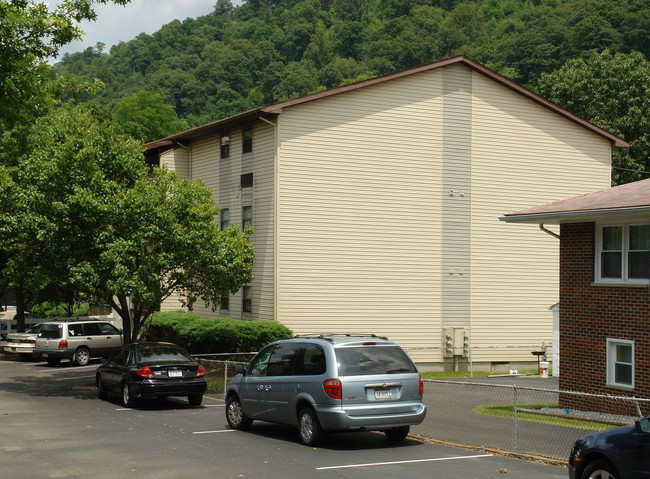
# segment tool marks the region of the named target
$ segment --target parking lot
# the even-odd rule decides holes
[[[124,477],[299,477],[317,475],[324,477],[351,478],[415,477],[462,478],[566,478],[566,468],[538,464],[522,460],[409,439],[398,445],[389,444],[382,433],[333,434],[321,448],[310,448],[301,444],[294,428],[256,422],[247,433],[227,429],[224,414],[224,404],[221,397],[207,395],[202,406],[192,407],[183,399],[144,403],[134,409],[123,409],[117,397],[104,401],[98,400],[92,384],[97,363],[82,367],[61,366],[52,368],[45,363],[26,362],[11,358],[0,361],[0,429],[3,476],[27,478]]]

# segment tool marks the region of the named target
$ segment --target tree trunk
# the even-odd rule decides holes
[[[21,282],[15,289],[16,309],[16,314],[15,318],[17,321],[17,332],[25,332],[25,319],[24,312],[25,308],[24,295],[24,290]]]

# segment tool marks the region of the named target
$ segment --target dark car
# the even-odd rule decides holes
[[[145,342],[125,345],[105,363],[98,367],[96,375],[96,385],[99,399],[105,399],[109,392],[119,394],[125,407],[133,407],[139,398],[151,399],[175,396],[187,396],[190,405],[195,406],[200,405],[207,386],[204,367],[192,358],[189,353],[179,346],[169,343]]]
[[[569,460],[569,478],[574,479],[625,479],[650,478],[650,417],[637,420],[634,425],[617,428],[587,435],[577,440],[572,448]]]

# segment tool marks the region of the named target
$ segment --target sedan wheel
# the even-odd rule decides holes
[[[596,460],[587,466],[584,471],[582,475],[582,479],[618,479],[619,477],[614,467],[608,461],[602,460]]]
[[[249,428],[253,421],[245,415],[239,399],[237,396],[232,396],[227,400],[226,407],[226,418],[230,427],[234,429],[244,430]]]
[[[321,443],[323,438],[323,433],[314,410],[310,407],[305,407],[300,411],[299,418],[299,432],[300,438],[305,445],[315,446]]]
[[[122,394],[122,402],[124,406],[125,407],[130,408],[134,406],[135,404],[135,399],[131,396],[130,391],[130,389],[127,383],[123,383]]]
[[[107,395],[106,391],[103,385],[103,383],[100,375],[98,374],[97,373],[96,380],[97,395],[99,399],[106,399]]]

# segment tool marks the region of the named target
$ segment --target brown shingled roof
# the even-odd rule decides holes
[[[143,145],[148,150],[159,148],[162,142],[174,142],[193,139],[198,137],[241,125],[246,122],[252,121],[259,117],[270,117],[281,114],[285,108],[360,88],[457,63],[462,64],[538,104],[610,141],[614,148],[630,147],[628,142],[585,120],[499,74],[462,55],[375,78],[314,93],[297,98],[258,108],[227,118],[161,139]]]
[[[581,218],[605,214],[629,212],[650,212],[650,178],[625,184],[567,199],[553,202],[540,206],[504,215],[501,220],[508,222],[559,222],[573,218]]]

